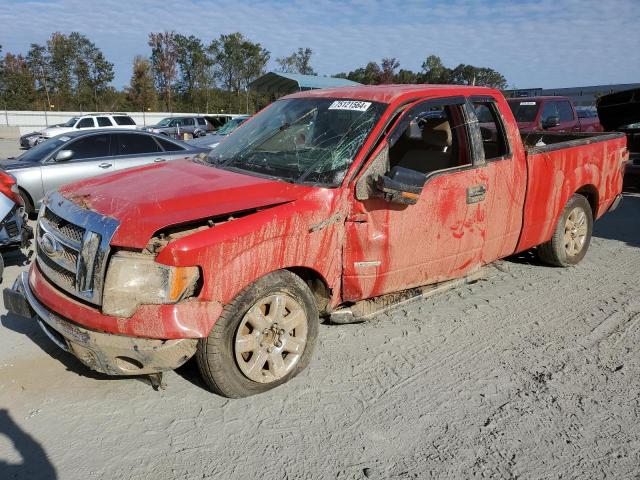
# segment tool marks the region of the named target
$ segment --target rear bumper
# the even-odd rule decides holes
[[[37,300],[29,284],[28,275],[25,271],[16,280],[12,288],[7,288],[3,290],[4,303],[9,312],[18,315],[35,318],[44,333],[60,348],[72,354],[91,369],[110,375],[126,375],[149,374],[177,368],[186,362],[195,353],[198,339],[188,339],[164,340],[149,338],[132,337],[100,332],[83,328],[59,317]]]

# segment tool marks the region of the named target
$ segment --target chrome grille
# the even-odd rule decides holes
[[[78,206],[57,193],[52,193],[47,199],[38,220],[36,232],[36,261],[42,272],[50,282],[66,292],[96,305],[102,305],[102,292],[110,241],[118,225],[115,220]]]
[[[47,277],[54,283],[67,291],[71,290],[71,291],[75,290],[76,280],[75,274],[67,270],[45,255],[38,254],[38,261],[42,269],[42,264],[44,264],[47,272]]]
[[[44,220],[53,228],[57,230],[61,235],[68,239],[78,243],[82,242],[85,231],[84,229],[65,220],[53,212],[48,208],[45,209]]]

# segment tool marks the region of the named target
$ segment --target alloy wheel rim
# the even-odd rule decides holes
[[[582,250],[586,241],[587,233],[587,217],[585,212],[582,208],[576,207],[570,213],[567,218],[565,223],[564,244],[566,254],[572,257],[578,255]]]
[[[237,330],[234,341],[234,350],[236,361],[242,373],[251,380],[261,383],[270,383],[281,379],[293,370],[300,360],[306,345],[308,329],[307,316],[305,310],[299,302],[288,295],[281,293],[277,293],[262,298],[251,307],[244,316]]]

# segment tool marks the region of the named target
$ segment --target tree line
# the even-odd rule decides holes
[[[32,43],[26,55],[3,52],[0,45],[0,108],[15,110],[54,110],[111,111],[122,110],[135,111],[252,112],[274,99],[248,90],[248,84],[265,73],[272,54],[259,43],[252,41],[239,32],[221,35],[207,43],[197,37],[169,31],[149,33],[148,38],[149,55],[134,56],[129,85],[120,90],[111,85],[114,78],[114,66],[88,37],[78,32],[67,34],[56,32],[43,44]],[[506,89],[506,79],[494,69],[461,64],[453,68],[446,68],[439,57],[430,54],[423,63],[421,71],[402,70],[396,58],[385,58],[379,63],[373,62],[349,72],[337,73],[334,77],[345,78],[365,84],[414,83],[441,83],[482,85]],[[315,75],[312,65],[313,49],[304,46],[286,56],[275,59],[279,71]]]

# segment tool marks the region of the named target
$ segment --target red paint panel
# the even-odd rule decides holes
[[[112,245],[143,249],[155,232],[170,226],[215,216],[293,200],[308,192],[310,188],[289,183],[230,172],[187,160],[144,166],[97,177],[63,187],[60,192],[70,199],[77,198],[78,202],[104,215],[116,218],[120,223],[112,241]]]
[[[603,214],[622,190],[622,181],[626,156],[626,139],[622,137],[605,141],[547,152],[527,154],[528,175],[527,188],[527,196],[524,212],[524,225],[517,251],[522,251],[545,242],[549,240],[561,213],[570,197],[576,192],[586,188],[597,192],[598,201],[596,219]]]
[[[140,306],[132,318],[121,318],[104,315],[98,310],[72,299],[49,284],[33,262],[29,274],[29,283],[35,295],[50,311],[55,312],[62,317],[89,329],[115,334],[137,337],[164,339],[195,338],[206,337],[222,311],[222,304],[215,302],[204,302],[196,299],[173,305],[146,305]]]
[[[314,188],[304,198],[225,223],[172,242],[157,257],[158,262],[177,266],[199,265],[203,272],[204,284],[199,298],[227,303],[242,289],[262,276],[279,269],[297,267],[304,267],[316,271],[336,295],[335,302],[339,299],[343,235],[344,229],[344,192],[340,189]]]
[[[486,213],[484,203],[467,204],[466,196],[468,187],[480,184],[483,180],[483,173],[481,168],[471,168],[465,170],[448,172],[435,176],[426,182],[417,204],[404,206],[391,204],[381,199],[370,199],[355,208],[366,215],[364,222],[348,222],[346,231],[347,241],[345,251],[343,290],[344,300],[357,300],[462,276],[480,265],[482,248],[486,225]]]

